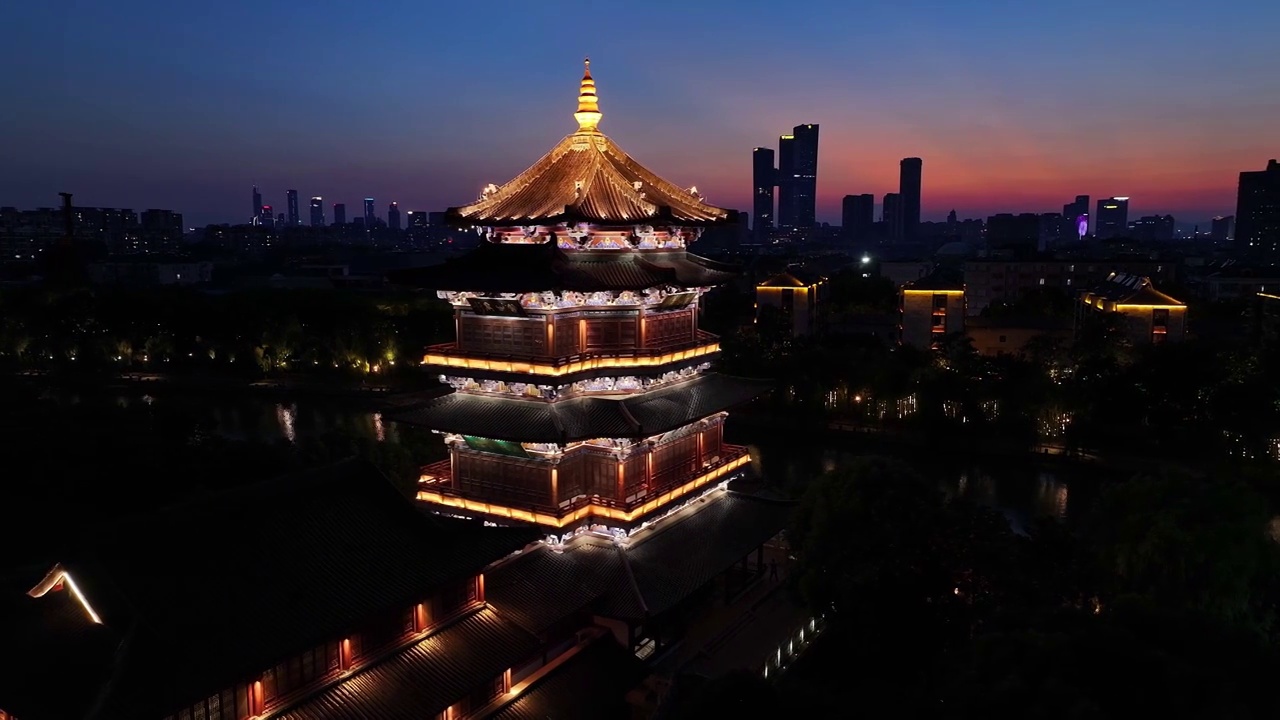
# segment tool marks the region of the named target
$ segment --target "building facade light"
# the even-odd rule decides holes
[[[43,597],[51,590],[57,588],[60,583],[64,584],[86,612],[91,621],[96,624],[104,624],[101,618],[95,611],[69,573],[59,564],[50,571],[43,580],[28,592],[29,596],[35,598]]]

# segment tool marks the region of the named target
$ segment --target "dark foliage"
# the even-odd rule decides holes
[[[1114,718],[1118,717],[1269,718],[1280,712],[1270,681],[1280,666],[1276,619],[1278,544],[1269,534],[1265,502],[1241,481],[1171,472],[1142,475],[1103,492],[1078,533],[1052,521],[1031,527],[1026,535],[1014,534],[1003,517],[958,499],[948,500],[901,462],[870,456],[813,481],[799,507],[791,535],[799,555],[798,587],[813,610],[827,616],[831,629],[783,683],[789,697],[817,693],[826,703],[920,717]],[[838,673],[847,681],[838,694],[824,689],[837,661],[852,671]]]

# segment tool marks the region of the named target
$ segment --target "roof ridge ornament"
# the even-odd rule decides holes
[[[602,117],[598,103],[598,97],[596,92],[595,83],[590,71],[590,61],[588,57],[584,61],[584,73],[580,85],[577,111],[573,114],[579,125],[579,132],[592,133],[598,132],[597,126]]]

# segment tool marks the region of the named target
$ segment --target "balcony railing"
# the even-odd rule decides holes
[[[455,485],[450,460],[439,461],[423,467],[420,475],[418,499],[490,514],[560,527],[595,512],[617,519],[632,520],[712,482],[719,480],[750,461],[747,447],[724,444],[716,460],[698,469],[679,473],[666,473],[661,485],[652,486],[626,500],[596,495],[580,496],[563,501],[557,506],[502,501],[493,502],[477,493],[467,493]]]
[[[422,363],[428,365],[487,370],[555,375],[563,375],[592,369],[614,367],[639,367],[656,366],[718,353],[720,349],[718,336],[699,330],[692,341],[649,348],[630,348],[593,351],[558,357],[466,351],[459,348],[456,342],[438,344],[427,347]]]

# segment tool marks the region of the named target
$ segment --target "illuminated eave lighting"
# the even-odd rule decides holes
[[[745,454],[661,495],[630,511],[599,505],[589,504],[561,517],[443,494],[438,492],[420,490],[417,494],[417,500],[425,502],[557,528],[562,528],[591,516],[601,517],[624,522],[630,522],[709,483],[722,477],[750,462],[750,454]]]
[[[641,357],[600,357],[568,363],[561,366],[548,365],[525,362],[493,360],[455,355],[429,353],[424,356],[422,364],[436,366],[549,376],[563,376],[585,371],[608,368],[630,368],[653,367],[712,354],[720,351],[720,343],[716,342],[659,356]]]
[[[28,592],[29,596],[35,598],[42,597],[55,587],[61,582],[65,584],[86,612],[93,623],[98,624],[103,624],[101,618],[94,610],[69,573],[60,565],[56,565],[46,576],[42,581]]]
[[[1185,305],[1177,304],[1117,304],[1113,307],[1117,309],[1168,309],[1172,310],[1185,309]]]
[[[931,295],[936,294],[962,294],[966,291],[962,289],[934,290],[915,289],[906,288],[902,289],[905,294],[927,294]]]

